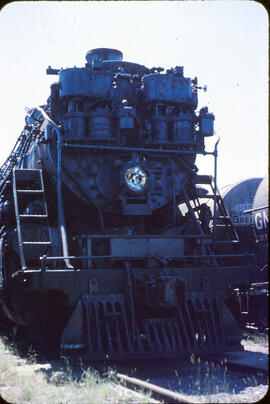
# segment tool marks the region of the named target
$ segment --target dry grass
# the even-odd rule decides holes
[[[58,361],[50,361],[50,363],[40,363],[34,351],[29,350],[26,360],[21,358],[14,347],[7,343],[6,339],[0,337],[0,403],[2,396],[8,403],[17,404],[32,404],[39,403],[50,404],[82,404],[86,403],[101,404],[148,403],[156,401],[147,396],[132,394],[126,389],[121,387],[113,377],[102,379],[96,371],[90,368],[77,367],[76,369],[64,358]],[[260,385],[255,388],[249,387],[249,380],[247,380],[247,389],[241,394],[235,394],[230,390],[226,366],[220,375],[210,362],[204,370],[196,357],[192,356],[190,360],[194,368],[192,372],[193,393],[189,397],[200,402],[256,402],[266,394],[267,386]],[[249,346],[260,347],[263,353],[268,347],[268,338],[260,335],[248,335],[244,342]],[[202,394],[206,390],[208,394]]]
[[[132,394],[126,389],[116,385],[112,379],[108,378],[104,380],[99,376],[98,372],[90,368],[82,369],[74,377],[74,371],[64,357],[62,360],[44,364],[36,363],[34,354],[30,355],[28,359],[21,359],[16,353],[15,349],[8,346],[4,338],[0,338],[0,396],[9,403],[16,404],[38,404],[42,403],[47,404],[78,404],[91,403],[95,404],[141,403],[148,403],[152,400],[147,396]]]

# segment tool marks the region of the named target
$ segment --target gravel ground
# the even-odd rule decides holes
[[[11,353],[4,343],[0,343],[0,395],[9,402],[13,404],[21,404],[25,403],[32,404],[41,402],[51,404],[70,403],[93,403],[108,404],[129,403],[133,404],[142,403],[154,403],[158,402],[149,397],[134,393],[117,384],[115,380],[107,381],[103,387],[93,372],[83,370],[82,366],[68,364],[68,366],[64,366],[63,360],[52,360],[48,363],[42,363],[32,355],[28,360]],[[214,403],[253,403],[264,397],[268,389],[268,381],[266,376],[259,375],[241,374],[229,371],[224,363],[220,366],[211,362],[203,362],[199,359],[191,356],[188,360],[178,359],[171,360],[166,363],[157,360],[154,370],[152,364],[146,362],[143,366],[140,361],[131,368],[131,363],[126,366],[115,365],[114,369],[121,373],[136,377],[189,396],[193,400],[197,402]],[[268,339],[266,335],[247,333],[242,342],[245,350],[260,352],[268,355]],[[166,377],[160,378],[160,372]]]
[[[184,363],[180,369],[176,370],[177,376],[166,380],[159,378],[149,378],[149,382],[189,396],[193,401],[215,403],[240,403],[244,402],[248,403],[255,402],[264,397],[268,389],[268,383],[266,377],[245,374],[241,374],[224,369],[217,365],[210,363],[207,365],[197,363],[192,365]]]
[[[267,376],[259,374],[255,375],[235,372],[227,369],[226,364],[219,365],[212,362],[203,362],[198,358],[191,357],[189,361],[179,363],[175,362],[175,375],[166,380],[154,377],[149,378],[149,382],[153,383],[189,396],[193,400],[198,402],[215,403],[251,403],[259,401],[267,394],[269,385]],[[264,354],[268,354],[268,335],[245,333],[242,342],[245,350],[255,352],[260,352]]]

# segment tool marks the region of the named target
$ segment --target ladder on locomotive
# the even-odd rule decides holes
[[[49,227],[47,206],[45,196],[42,170],[38,169],[23,169],[13,168],[13,193],[16,221],[17,225],[18,245],[22,269],[26,269],[29,264],[27,261],[32,261],[25,258],[25,249],[31,250],[36,249],[36,253],[40,251],[44,251],[44,247],[48,249],[52,247],[51,235]],[[25,240],[25,236],[23,230],[23,225],[27,223],[42,225],[42,226],[46,231],[48,240]],[[25,209],[30,202],[38,202],[40,212],[36,213],[26,213]]]
[[[235,252],[240,252],[241,246],[238,235],[232,222],[222,198],[217,189],[216,198],[216,226],[223,230],[222,233],[223,237],[215,241],[217,245],[225,243],[232,246]],[[202,184],[210,186],[211,195],[208,194],[204,197],[207,198],[212,199],[214,204],[214,185],[212,176],[206,175],[197,175],[196,180],[196,184]],[[195,210],[200,210],[201,205],[200,201],[200,197],[194,199]]]

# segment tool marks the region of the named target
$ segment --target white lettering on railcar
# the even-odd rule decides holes
[[[255,219],[254,219],[256,227],[258,230],[262,230],[263,228],[267,228],[268,226],[268,210],[266,213],[266,210],[261,211],[263,212],[257,212],[255,215]]]

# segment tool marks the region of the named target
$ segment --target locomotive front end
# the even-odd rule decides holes
[[[205,151],[205,137],[214,135],[214,116],[205,106],[197,113],[198,80],[185,77],[181,66],[166,70],[123,61],[121,52],[115,49],[99,48],[87,52],[85,68],[48,69],[46,73],[59,75],[59,81],[53,84],[47,105],[28,110],[25,128],[12,154],[1,170],[1,243],[2,311],[9,322],[14,323],[38,337],[52,336],[62,350],[77,350],[91,359],[118,358],[174,357],[193,353],[204,354],[239,348],[240,338],[239,327],[227,305],[235,284],[248,284],[247,270],[249,256],[241,253],[232,223],[224,223],[224,240],[216,240],[216,220],[204,200],[212,198],[222,215],[226,217],[214,176],[199,175],[195,162],[197,154],[217,156],[216,150],[212,152]],[[228,256],[222,253],[222,245],[227,243],[234,245],[234,252]]]

